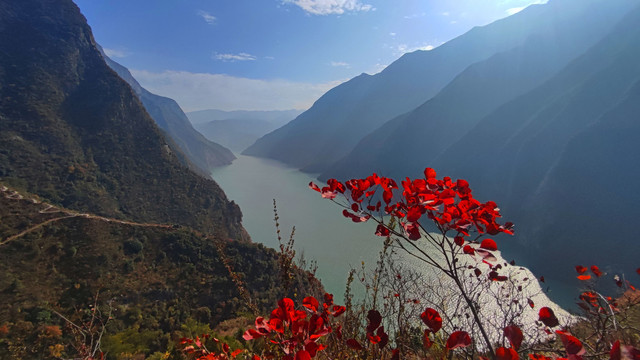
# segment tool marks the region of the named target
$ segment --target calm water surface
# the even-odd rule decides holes
[[[252,240],[273,248],[278,248],[273,209],[273,198],[277,203],[282,240],[287,242],[293,226],[295,226],[295,248],[298,254],[303,252],[306,259],[318,261],[317,274],[325,286],[326,290],[340,297],[344,292],[347,275],[351,268],[359,268],[362,262],[373,265],[382,246],[383,238],[374,235],[375,227],[373,223],[354,223],[342,216],[342,209],[331,201],[321,198],[319,194],[308,187],[310,180],[319,183],[317,179],[275,161],[236,154],[237,158],[231,165],[215,169],[212,173],[213,178],[219,183],[229,198],[239,204],[243,213],[243,224],[251,236]]]
[[[273,208],[273,198],[277,203],[282,240],[287,241],[292,228],[296,226],[295,239],[295,249],[298,254],[303,253],[307,260],[316,260],[318,264],[317,274],[325,286],[326,290],[334,294],[339,298],[343,295],[347,276],[350,268],[360,268],[362,260],[373,268],[382,245],[383,239],[374,235],[375,223],[354,223],[342,216],[342,209],[331,201],[322,198],[319,194],[308,187],[310,180],[320,184],[313,176],[296,170],[276,161],[240,155],[236,155],[237,159],[230,165],[215,169],[212,173],[213,178],[219,183],[229,198],[239,204],[243,213],[243,224],[251,236],[253,241],[277,249],[279,245],[276,235]],[[542,288],[552,285],[553,290],[547,294],[560,305],[570,308],[575,297],[575,289],[547,282]],[[526,263],[521,254],[506,254],[507,259],[517,258],[520,264]],[[358,285],[355,290],[358,294],[361,289]]]

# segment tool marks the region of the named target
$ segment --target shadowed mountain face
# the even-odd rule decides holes
[[[640,69],[640,8],[636,8],[619,22],[611,33],[541,86],[505,104],[481,120],[478,124],[434,161],[433,165],[444,173],[469,179],[477,191],[498,201],[507,217],[518,225],[517,241],[520,246],[526,246],[530,267],[551,277],[569,273],[571,266],[578,264],[611,264],[611,270],[631,272],[637,265],[637,255],[640,250],[632,224],[640,215],[636,205],[640,196],[633,181],[640,173],[636,159],[640,156],[638,116]]]
[[[557,14],[564,14],[566,20],[581,16],[579,2],[589,6],[595,1],[552,1],[548,4],[533,6],[515,15],[483,27],[475,28],[463,35],[431,51],[419,51],[405,55],[378,74],[372,76],[363,74],[329,91],[308,110],[287,125],[265,136],[242,153],[249,155],[272,158],[310,172],[322,172],[351,151],[360,140],[387,121],[420,105],[435,95],[468,66],[497,54],[520,46],[542,29],[555,27]]]
[[[550,13],[546,23],[531,34],[521,46],[494,55],[467,68],[434,97],[415,109],[391,120],[364,138],[351,153],[330,167],[319,177],[325,179],[333,177],[340,178],[365,177],[373,171],[393,177],[419,175],[427,164],[431,164],[449,147],[461,138],[483,118],[501,105],[537,87],[600,40],[631,7],[631,3],[625,0],[612,1],[592,1],[575,5],[571,12],[557,11]],[[552,2],[552,6],[561,6]]]
[[[292,120],[302,112],[298,110],[272,111],[237,111],[203,110],[188,113],[189,120],[194,124],[194,127],[210,140],[220,144],[236,152],[241,152],[251,145],[258,139],[268,133],[279,128]]]
[[[75,5],[69,1],[0,1],[0,141],[0,180],[41,196],[66,207],[115,217],[167,223],[181,223],[202,231],[235,238],[245,236],[240,224],[241,212],[235,204],[229,202],[218,185],[193,173],[183,166],[130,87],[106,65],[97,48],[88,26]]]
[[[207,176],[212,169],[219,166],[231,164],[235,157],[230,150],[214,142],[210,141],[193,128],[187,117],[177,103],[172,99],[156,95],[141,87],[126,68],[111,59],[100,49],[107,64],[124,80],[130,85],[148,112],[159,127],[164,130],[186,156],[189,163],[195,165],[199,171]]]

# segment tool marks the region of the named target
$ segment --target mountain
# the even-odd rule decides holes
[[[275,111],[233,111],[229,112],[218,110],[204,110],[188,113],[187,115],[197,130],[210,140],[229,148],[234,151],[240,152],[250,146],[259,138],[268,133],[281,127],[299,115],[303,111],[297,110]]]
[[[136,94],[149,114],[160,128],[167,133],[179,148],[187,157],[190,163],[194,164],[202,173],[208,175],[212,169],[219,166],[231,164],[235,157],[230,150],[214,142],[207,140],[204,136],[194,129],[187,117],[177,103],[172,99],[156,95],[143,88],[133,77],[128,69],[106,56],[100,47],[98,47],[107,64],[123,79],[129,84]]]
[[[311,273],[292,268],[288,287],[282,285],[283,274],[276,251],[251,243],[241,223],[242,214],[237,204],[230,202],[215,182],[188,170],[129,85],[107,66],[84,18],[72,0],[0,0],[0,181],[0,329],[0,359],[89,358],[82,348],[99,341],[107,359],[144,358],[173,351],[175,340],[230,319],[243,326],[241,314],[247,311],[266,312],[280,297],[314,293],[319,288]]]
[[[145,222],[179,223],[204,232],[217,234],[222,237],[240,238],[247,237],[241,225],[241,213],[236,204],[229,202],[217,184],[193,173],[183,166],[161,132],[140,103],[129,85],[120,79],[105,63],[84,19],[72,3],[44,1],[3,2],[0,41],[0,113],[0,181],[38,195],[62,206],[103,215]],[[29,14],[37,10],[52,13],[41,18],[30,18]]]
[[[633,179],[640,173],[635,160],[640,154],[637,120],[640,73],[640,7],[636,7],[618,23],[608,35],[542,85],[503,105],[484,118],[433,162],[440,171],[455,177],[467,178],[480,193],[493,198],[505,209],[504,215],[518,225],[517,244],[507,245],[519,248],[520,253],[527,257],[528,266],[550,278],[567,272],[567,268],[577,264],[608,264],[611,271],[632,272],[637,266],[638,245],[633,226],[629,226],[640,214],[635,204],[639,200]],[[562,281],[570,283],[571,279],[564,277]]]
[[[568,19],[575,13],[573,7],[586,2],[576,0],[562,1],[556,0],[544,5],[534,5],[514,15],[485,26],[474,28],[465,34],[430,51],[418,51],[404,55],[377,75],[362,74],[334,88],[321,97],[312,107],[285,126],[265,136],[242,153],[249,155],[272,158],[309,172],[322,172],[353,149],[361,139],[390,119],[414,109],[435,95],[467,67],[501,52],[510,50],[521,45],[541,29],[554,27],[556,14],[565,13]]]
[[[333,177],[342,178],[365,177],[373,171],[395,177],[420,175],[426,165],[430,164],[450,146],[460,139],[484,117],[501,105],[527,92],[540,85],[604,37],[621,17],[631,9],[632,3],[626,0],[612,1],[599,0],[576,3],[571,1],[553,2],[545,25],[532,32],[522,45],[494,55],[485,60],[470,65],[434,97],[415,109],[389,121],[360,141],[353,151],[321,174],[320,178],[325,179]]]
[[[195,125],[217,120],[258,120],[273,123],[282,123],[283,125],[296,117],[304,111],[295,109],[285,110],[257,111],[247,110],[228,111],[213,109],[209,109],[207,110],[202,110],[185,113],[194,126]]]
[[[291,290],[282,287],[282,273],[276,252],[259,244],[225,240],[203,234],[184,227],[137,223],[83,213],[55,206],[36,196],[0,185],[0,292],[2,296],[0,323],[6,332],[0,333],[0,359],[15,359],[84,358],[81,347],[100,336],[102,349],[107,360],[130,358],[157,358],[175,350],[177,338],[208,332],[226,320],[237,327],[249,326],[249,322],[240,315],[248,310],[246,295],[258,312],[266,312],[283,296],[295,297],[295,292],[302,294],[314,293],[307,272],[292,271]],[[85,333],[79,333],[62,316],[75,324]],[[88,326],[92,314],[96,314],[92,327]],[[108,325],[103,334],[100,324],[104,322]],[[57,345],[60,355],[53,356]]]

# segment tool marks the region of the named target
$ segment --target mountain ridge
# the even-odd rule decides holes
[[[472,64],[459,74],[435,96],[415,109],[389,121],[366,137],[347,155],[320,175],[321,179],[336,177],[345,178],[366,176],[372,171],[395,176],[418,175],[424,166],[433,162],[450,146],[462,137],[484,117],[504,103],[536,87],[548,79],[604,36],[611,27],[614,20],[623,16],[629,6],[627,1],[607,2],[591,1],[591,8],[574,9],[575,14],[554,13],[548,19],[548,25],[529,36],[522,45],[504,52],[497,53],[485,60]],[[405,164],[413,164],[414,168],[410,170]],[[393,161],[403,157],[403,162]]]
[[[113,60],[106,55],[100,46],[97,47],[108,65],[124,80],[131,86],[149,114],[160,128],[166,132],[187,157],[190,163],[194,165],[203,176],[208,177],[211,170],[216,167],[230,164],[236,158],[231,151],[223,146],[207,139],[201,134],[195,130],[185,114],[176,102],[172,99],[154,94],[143,88],[131,74],[128,69]]]
[[[538,27],[545,26],[550,15],[561,10],[571,12],[572,8],[559,1],[553,1],[545,5],[533,5],[514,15],[482,27],[477,27],[458,37],[430,51],[418,51],[406,54],[376,75],[360,75],[328,91],[312,107],[285,126],[263,137],[242,154],[275,159],[307,172],[317,173],[322,172],[353,149],[361,139],[387,121],[420,105],[436,94],[467,66],[485,59],[498,52],[511,49],[519,45]]]

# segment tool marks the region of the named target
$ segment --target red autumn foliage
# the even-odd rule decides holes
[[[446,349],[452,350],[460,347],[461,348],[471,345],[471,339],[469,335],[466,331],[454,331],[449,337],[446,343]]]
[[[517,351],[512,348],[507,348],[501,347],[497,349],[496,350],[496,359],[499,360],[518,360],[519,358]]]
[[[548,307],[544,307],[539,310],[539,321],[540,321],[544,324],[549,327],[554,327],[559,325],[559,322],[553,311],[553,310]]]
[[[434,333],[439,331],[442,326],[442,319],[439,313],[434,309],[430,308],[426,308],[424,312],[420,316],[423,322],[428,326],[430,331]]]
[[[521,330],[518,326],[512,325],[511,325],[504,328],[504,335],[508,340],[513,348],[517,351],[520,347],[522,343],[523,339],[523,334]]]

